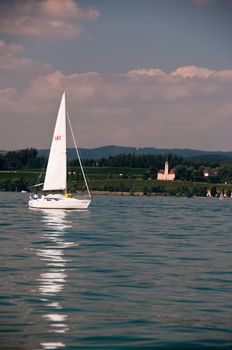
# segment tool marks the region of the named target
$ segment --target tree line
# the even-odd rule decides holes
[[[116,156],[104,157],[98,160],[92,159],[87,159],[83,160],[83,165],[86,166],[96,167],[129,168],[141,168],[146,169],[144,179],[156,179],[157,173],[160,169],[164,169],[164,164],[167,159],[169,163],[169,169],[174,169],[177,180],[197,182],[223,183],[225,182],[232,183],[232,161],[222,162],[215,160],[207,160],[185,159],[181,156],[171,154],[163,155],[139,154],[121,154]],[[28,148],[17,151],[10,151],[0,155],[0,170],[6,170],[37,169],[42,169],[46,167],[47,159],[46,157],[38,157],[38,151],[34,148]],[[204,168],[216,169],[218,174],[206,178],[204,175]],[[69,166],[78,166],[78,160],[69,160]]]
[[[139,154],[122,154],[115,156],[111,156],[107,158],[102,158],[97,161],[93,159],[84,160],[83,162],[85,166],[112,167],[117,167],[121,168],[125,167],[134,168],[143,168],[148,169],[143,179],[156,179],[158,171],[164,168],[165,161],[167,160],[169,164],[169,169],[174,169],[176,177],[176,180],[198,182],[221,183],[227,182],[232,184],[232,162],[228,161],[220,162],[217,158],[216,160],[210,159],[206,160],[190,159],[186,159],[181,156],[171,154],[163,155]],[[217,170],[217,171],[213,176],[205,177],[204,172],[206,168]],[[75,160],[70,163],[75,166],[77,163]]]
[[[10,151],[4,154],[0,154],[0,170],[14,170],[38,168],[38,169],[43,167],[46,163],[46,158],[42,157],[38,157],[38,152],[36,149],[32,148],[28,148],[23,150],[15,151]]]

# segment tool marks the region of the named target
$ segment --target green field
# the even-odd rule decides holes
[[[209,184],[201,182],[173,181],[144,180],[146,173],[146,169],[126,168],[96,167],[86,167],[85,169],[89,185],[91,191],[125,192],[131,194],[140,193],[149,195],[150,194],[180,196],[205,196],[207,188],[213,188],[219,190],[230,191],[232,185],[226,184]],[[25,169],[27,170],[11,171],[0,171],[0,191],[14,191],[29,190],[31,186],[38,182],[43,182],[44,172],[40,175],[41,171],[37,169]],[[68,189],[73,192],[80,191],[84,188],[84,184],[79,167],[74,167],[70,169],[68,176]]]

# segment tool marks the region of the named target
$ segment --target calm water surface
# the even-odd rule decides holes
[[[219,201],[215,199],[193,198],[107,197],[102,196],[94,197],[93,204],[87,211],[35,210],[27,208],[28,194],[0,193],[0,350],[63,349],[141,349],[146,348],[169,349],[223,349],[232,349],[232,200]]]

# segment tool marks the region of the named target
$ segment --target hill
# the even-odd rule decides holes
[[[107,158],[111,156],[115,156],[121,154],[145,154],[160,155],[173,154],[184,157],[189,159],[210,160],[232,160],[232,151],[225,152],[221,151],[206,151],[190,149],[177,149],[145,147],[143,148],[129,147],[110,145],[101,147],[89,149],[85,148],[80,148],[79,151],[82,159],[94,159]],[[76,159],[76,154],[75,149],[68,149],[68,157],[71,159]],[[38,155],[47,157],[50,150],[38,150]]]

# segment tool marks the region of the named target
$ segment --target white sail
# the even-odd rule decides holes
[[[64,91],[61,101],[58,114],[54,132],[52,141],[51,146],[49,157],[43,189],[43,191],[58,190],[66,190],[67,176],[67,170],[66,147],[66,110],[65,93]]]

